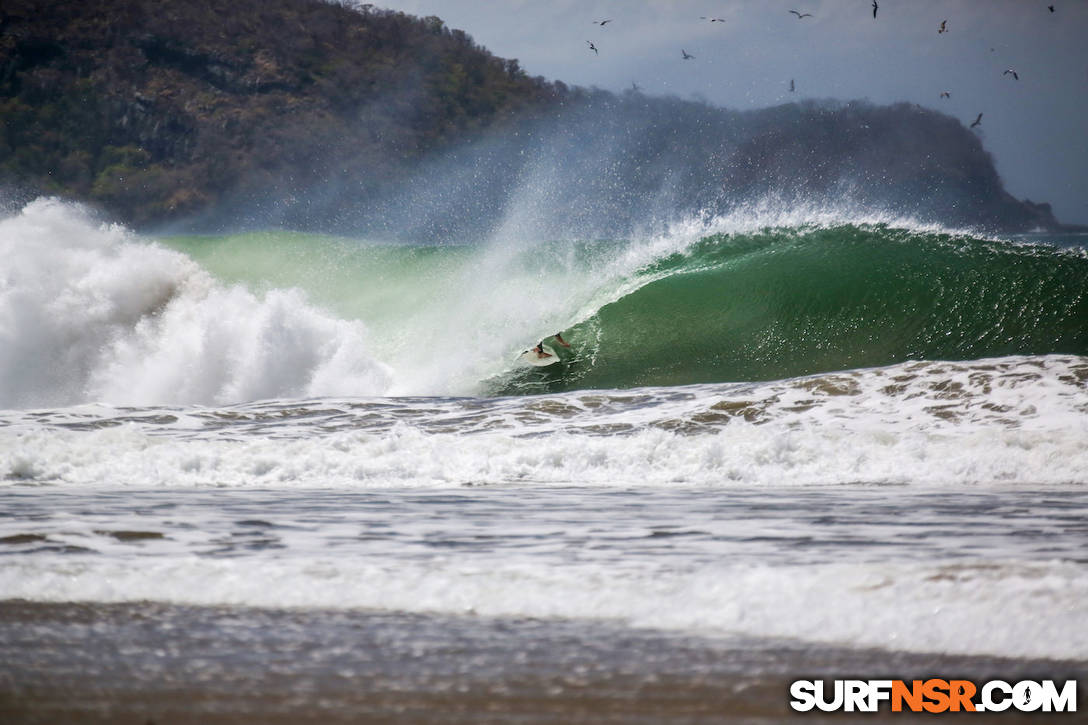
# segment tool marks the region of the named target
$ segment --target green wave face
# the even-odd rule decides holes
[[[224,282],[241,283],[255,290],[297,286],[311,301],[345,319],[361,319],[371,334],[371,352],[396,373],[400,382],[393,394],[518,394],[588,388],[611,389],[656,385],[773,380],[815,373],[886,365],[913,359],[968,360],[1017,354],[1088,354],[1088,257],[1082,248],[986,240],[975,237],[868,224],[766,228],[756,232],[710,235],[690,244],[642,240],[512,245],[448,246],[385,246],[344,239],[278,232],[215,238],[172,238],[165,243],[184,251]],[[512,363],[517,353],[560,329],[572,344],[573,357],[562,365],[527,369]]]
[[[310,300],[342,317],[363,320],[379,335],[387,335],[412,323],[413,316],[439,305],[455,293],[466,266],[471,264],[471,248],[366,244],[351,239],[292,232],[272,231],[245,233],[226,236],[178,236],[161,240],[170,247],[186,254],[222,281],[242,284],[258,293],[277,288],[296,288],[304,290]]]
[[[582,348],[580,359],[561,376],[548,379],[518,379],[503,390],[601,388],[778,379],[826,371],[880,366],[912,359],[969,360],[1010,354],[1088,353],[1088,261],[1082,251],[870,226],[841,225],[829,228],[774,229],[755,234],[705,237],[685,254],[665,258],[639,272],[651,281],[621,299],[601,307],[594,316],[577,326],[570,339]]]

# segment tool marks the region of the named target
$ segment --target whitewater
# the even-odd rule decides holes
[[[152,237],[102,222],[76,204],[40,198],[0,223],[0,599],[378,611],[607,622],[637,628],[899,651],[1081,660],[1088,658],[1088,565],[1082,556],[1088,535],[1088,255],[1081,237],[1005,238],[843,210],[754,206],[727,218],[695,220],[623,240],[534,240],[513,223],[480,244],[418,245],[284,232]],[[558,331],[574,346],[561,364],[537,369],[517,365],[516,354]]]

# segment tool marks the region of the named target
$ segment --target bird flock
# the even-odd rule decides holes
[[[797,20],[803,20],[815,17],[813,13],[792,9],[786,12],[795,16]],[[943,35],[949,32],[947,19],[942,19],[937,26],[937,35]],[[1002,77],[1010,76],[1015,82],[1020,80],[1019,74],[1014,68],[1008,68],[1003,72]],[[726,18],[707,16],[700,16],[700,20],[712,23],[726,23]],[[871,7],[873,20],[877,20],[880,7],[878,0],[872,0]],[[614,20],[610,18],[593,20],[593,24],[603,28]],[[681,47],[681,57],[683,61],[693,60],[697,57]],[[983,113],[980,112],[968,128],[974,129],[980,126]],[[599,49],[593,41],[587,40],[588,49],[599,55]],[[951,91],[943,91],[938,95],[942,99],[951,99]],[[795,80],[791,78],[789,82],[789,92],[795,92],[796,88]],[[1047,5],[1047,10],[1052,14],[1056,12],[1055,4]],[[642,91],[640,87],[632,81],[632,89],[636,92]],[[991,48],[991,53],[995,50]]]

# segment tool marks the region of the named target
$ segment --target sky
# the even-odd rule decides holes
[[[907,101],[947,113],[968,124],[983,112],[979,133],[1011,195],[1052,204],[1060,222],[1088,224],[1088,0],[880,0],[876,19],[869,0],[386,0],[376,5],[422,16],[436,15],[501,58],[516,58],[529,74],[583,86],[622,92],[636,82],[643,93],[701,100],[730,109],[753,109],[808,99],[864,99],[880,104]],[[800,19],[789,12],[791,8],[813,16]],[[586,42],[591,40],[600,51],[595,55]],[[945,33],[938,33],[941,21],[947,21]],[[695,57],[684,61],[681,50]],[[797,91],[788,92],[791,78]],[[1019,80],[1004,71],[1015,70]]]

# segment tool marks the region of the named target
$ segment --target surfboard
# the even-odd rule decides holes
[[[551,357],[539,358],[533,350],[527,350],[519,354],[516,360],[530,365],[539,367],[548,366],[560,362],[560,357],[554,353],[552,349],[545,345],[543,349],[547,352],[551,353]]]

